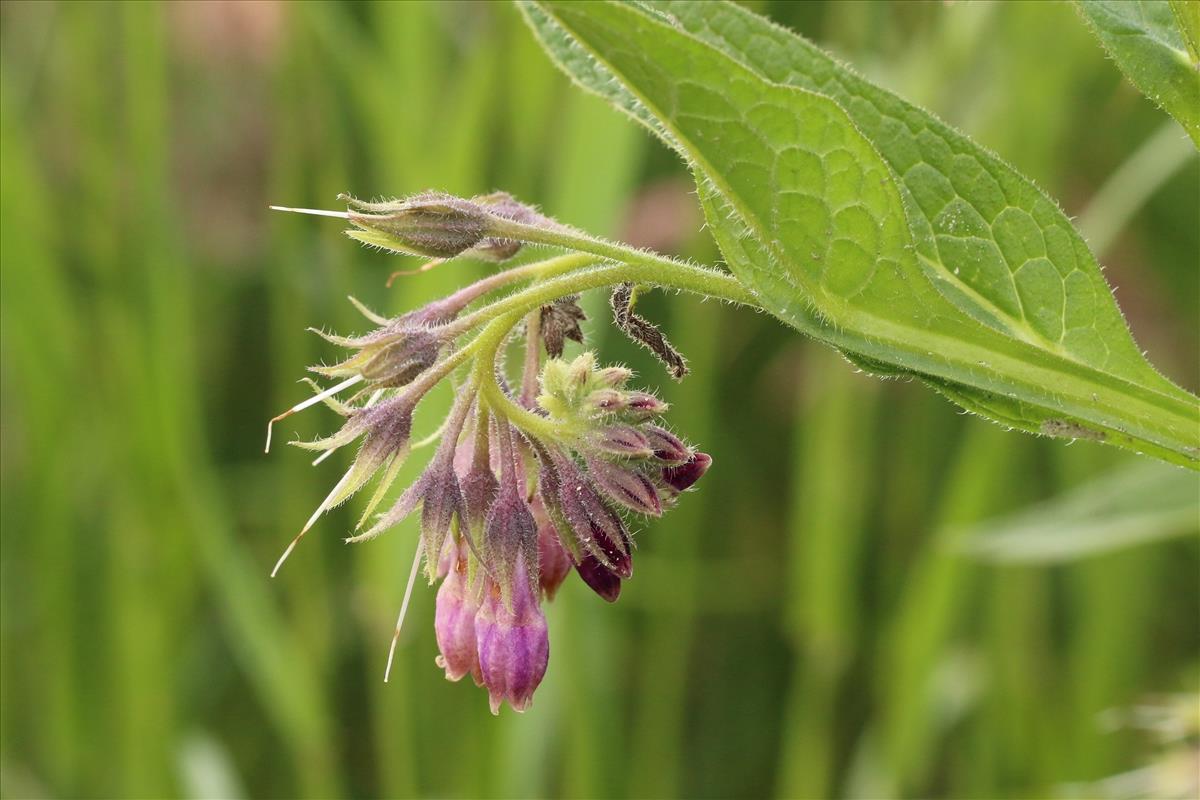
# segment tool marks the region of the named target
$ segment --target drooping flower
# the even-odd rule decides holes
[[[457,681],[470,673],[478,684],[482,685],[482,676],[479,665],[475,621],[479,608],[478,593],[471,588],[468,573],[468,553],[463,542],[449,542],[446,569],[442,577],[442,583],[437,593],[435,608],[435,634],[440,653],[436,663],[444,669],[448,680]]]
[[[659,422],[669,406],[652,393],[626,388],[633,374],[621,366],[602,367],[588,350],[569,360],[561,357],[566,341],[582,341],[582,313],[572,293],[503,317],[467,308],[494,289],[538,275],[532,264],[492,275],[428,305],[393,318],[382,317],[354,301],[376,329],[350,338],[321,333],[327,341],[351,351],[342,361],[313,368],[316,374],[339,381],[272,421],[322,401],[346,418],[341,429],[329,437],[299,445],[328,454],[357,441],[359,448],[349,468],[285,552],[279,563],[321,514],[377,480],[351,542],[368,541],[419,512],[419,548],[411,570],[414,578],[423,560],[430,583],[438,583],[434,623],[440,667],[451,682],[468,675],[487,689],[494,714],[506,703],[519,712],[528,708],[549,664],[548,628],[541,602],[552,600],[572,570],[600,597],[612,603],[633,573],[633,520],[662,516],[704,475],[712,461]],[[521,244],[504,236],[526,225],[558,225],[503,193],[465,199],[429,192],[398,201],[366,203],[346,198],[352,238],[392,250],[444,259],[466,254],[499,261],[514,256]],[[440,432],[440,442],[420,476],[375,517],[411,448],[414,411],[433,387],[446,380],[455,382],[455,399]],[[658,352],[678,378],[683,362],[651,325],[632,314],[632,289],[620,288],[613,304],[619,325]],[[510,391],[503,356],[521,313],[526,315],[526,363],[519,392]],[[485,332],[465,347],[457,340],[486,323]],[[506,325],[488,339],[484,334],[502,321]],[[412,585],[411,579],[400,614],[402,622]],[[354,387],[348,401],[336,396]]]
[[[507,701],[514,710],[522,713],[529,707],[534,692],[543,678],[549,661],[549,643],[547,623],[536,591],[526,570],[525,564],[523,560],[517,562],[511,585],[506,588],[488,581],[474,624],[482,684],[487,688],[492,712],[498,714],[502,703]]]

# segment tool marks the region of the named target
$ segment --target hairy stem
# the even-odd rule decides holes
[[[494,410],[524,431],[538,437],[559,440],[573,436],[575,432],[570,426],[541,416],[513,402],[504,392],[495,379],[495,362],[499,349],[514,326],[520,321],[522,314],[518,312],[511,312],[492,320],[468,347],[473,348],[475,358],[472,381],[478,388],[480,399]]]
[[[573,272],[537,284],[498,300],[445,326],[452,335],[459,335],[514,311],[523,313],[564,296],[592,289],[630,282],[680,290],[741,304],[757,306],[755,298],[737,279],[725,273],[643,254],[648,260],[635,263],[606,264]]]
[[[538,376],[540,363],[541,307],[530,310],[525,318],[526,322],[526,340],[521,388],[521,404],[530,409],[535,401],[538,386]]]
[[[462,309],[475,300],[495,290],[522,280],[538,278],[545,279],[578,269],[594,262],[595,258],[587,254],[571,253],[511,268],[488,276],[455,292],[443,300],[443,304],[456,309]]]

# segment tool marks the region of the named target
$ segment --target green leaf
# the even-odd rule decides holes
[[[522,2],[521,7],[545,48],[571,77],[644,124],[682,155],[694,171],[708,223],[731,270],[773,314],[804,332],[830,344],[870,371],[917,376],[968,409],[1025,431],[1100,440],[1196,467],[1200,448],[1200,419],[1196,399],[1155,372],[1136,347],[1087,247],[1058,207],[1001,160],[921,110],[858,78],[803,39],[729,3],[663,3],[647,4]]]
[[[1200,523],[1200,479],[1195,475],[1152,462],[1139,462],[1098,478],[1061,496],[1014,515],[986,522],[963,533],[963,551],[982,559],[1010,563],[1056,563],[1110,552],[1124,548],[1194,533]]]
[[[1200,148],[1200,4],[1192,0],[1077,0],[1076,5],[1090,28],[1127,78],[1140,91],[1182,124],[1195,144]]]

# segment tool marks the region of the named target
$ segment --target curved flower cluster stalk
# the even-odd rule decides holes
[[[311,370],[334,383],[276,418],[272,423],[321,401],[345,418],[340,430],[325,438],[295,445],[320,452],[319,461],[341,447],[358,445],[352,464],[281,556],[276,571],[320,515],[375,482],[351,543],[375,538],[414,513],[420,516],[419,544],[396,635],[421,562],[431,582],[439,581],[435,619],[440,666],[451,681],[469,675],[488,690],[493,713],[505,702],[518,711],[526,709],[547,668],[550,643],[541,601],[551,599],[572,571],[603,599],[615,602],[634,562],[631,521],[661,515],[704,475],[712,460],[661,424],[668,405],[652,394],[630,388],[631,372],[620,366],[600,366],[588,350],[569,361],[562,357],[564,340],[582,341],[577,293],[593,288],[616,287],[626,309],[631,284],[679,288],[741,303],[752,300],[731,277],[592,238],[555,223],[504,193],[469,199],[429,192],[399,201],[366,204],[346,197],[347,212],[308,211],[351,221],[350,237],[385,249],[443,260],[467,254],[499,262],[513,257],[525,242],[571,249],[569,254],[500,271],[426,306],[389,320],[359,306],[376,328],[360,337],[321,336],[350,351],[343,361]],[[440,430],[440,443],[420,477],[379,514],[411,447],[413,412],[429,391],[443,380],[454,383],[456,399]],[[509,383],[504,355],[512,338],[523,333],[525,352],[519,382]],[[623,329],[657,332],[644,320],[631,327],[626,314]],[[515,289],[499,299],[486,300],[502,289]]]

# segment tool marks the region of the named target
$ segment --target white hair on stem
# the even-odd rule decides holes
[[[273,579],[283,564],[301,539],[313,525],[320,516],[327,508],[331,500],[336,496],[352,473],[354,469],[353,464],[335,485],[331,491],[313,513],[302,529],[293,539],[286,548],[276,563],[270,575]]]
[[[336,385],[317,394],[294,406],[273,418],[269,421],[265,448],[264,452],[269,453],[271,444],[273,427],[274,423],[286,418],[315,404],[335,395],[347,388],[358,383],[363,380],[362,375],[355,375]]]
[[[418,573],[422,552],[420,536],[418,538],[416,549],[398,618],[390,644],[384,678],[386,684],[389,680],[397,644],[408,609],[413,588]]]

